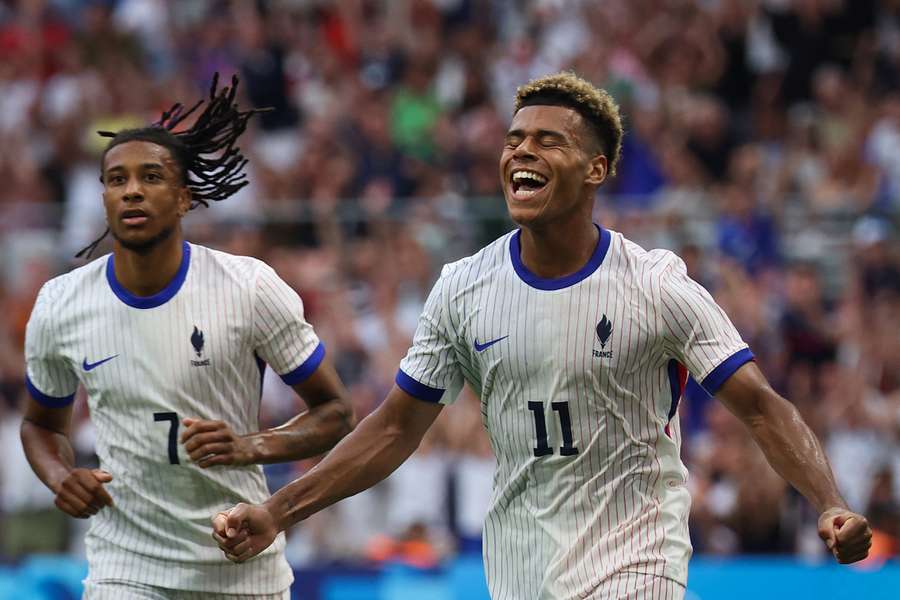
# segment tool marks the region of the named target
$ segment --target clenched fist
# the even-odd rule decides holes
[[[834,556],[841,564],[847,564],[859,561],[867,557],[871,546],[872,532],[866,518],[847,509],[839,508],[833,508],[823,512],[818,521],[818,533]]]
[[[105,506],[113,506],[113,501],[108,492],[104,489],[103,484],[112,481],[111,473],[98,469],[75,468],[66,476],[54,490],[56,494],[55,505],[62,511],[76,518],[87,518],[95,514]]]
[[[240,466],[252,464],[253,460],[252,448],[249,442],[240,436],[234,433],[228,425],[222,421],[204,420],[186,418],[182,421],[186,429],[180,436],[180,440],[191,459],[201,468],[205,468],[217,465],[235,465]]]
[[[265,550],[274,540],[279,532],[272,514],[264,506],[241,503],[227,511],[223,511],[214,516],[212,520],[213,528],[213,537],[228,559],[237,563],[243,562]]]

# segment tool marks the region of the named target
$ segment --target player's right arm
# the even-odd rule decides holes
[[[25,454],[34,472],[56,495],[56,506],[73,517],[86,518],[98,512],[103,506],[112,505],[112,499],[102,485],[112,479],[110,474],[100,470],[75,467],[74,451],[68,437],[72,416],[72,405],[78,381],[69,364],[58,350],[59,326],[55,319],[52,282],[41,288],[27,326],[25,343],[26,385],[31,397],[26,406],[20,434]]]
[[[238,562],[246,560],[266,548],[277,534],[314,513],[344,498],[363,491],[386,478],[413,453],[445,403],[452,402],[462,385],[462,373],[455,354],[445,284],[448,271],[447,267],[431,292],[419,321],[412,346],[400,366],[395,385],[379,408],[366,418],[329,453],[326,458],[307,474],[282,489],[260,506],[242,504],[213,517],[213,535],[229,559]]]
[[[86,518],[95,514],[105,506],[112,506],[113,502],[108,492],[103,488],[103,484],[112,480],[112,475],[99,469],[76,468],[73,448],[68,437],[72,413],[72,404],[59,408],[49,408],[30,398],[26,407],[20,433],[26,457],[37,476],[56,494],[55,503],[60,510],[76,518]]]
[[[366,418],[327,455],[324,460],[306,474],[278,491],[267,501],[259,505],[241,504],[214,517],[214,536],[229,559],[240,563],[259,553],[271,544],[278,532],[285,530],[309,516],[342,499],[368,489],[384,479],[400,466],[416,449],[441,410],[442,405],[423,401],[394,386],[381,406]]]

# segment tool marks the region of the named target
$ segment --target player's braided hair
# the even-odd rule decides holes
[[[615,176],[617,164],[621,154],[623,129],[618,105],[608,92],[595,86],[571,72],[562,72],[535,79],[521,86],[517,90],[515,101],[515,113],[525,106],[538,105],[563,106],[577,111],[593,131],[608,162],[608,173]]]
[[[224,200],[248,184],[243,168],[248,161],[235,144],[253,114],[267,109],[239,110],[235,100],[239,79],[233,75],[231,84],[217,91],[218,77],[216,72],[211,83],[208,102],[191,127],[175,133],[175,128],[205,103],[202,99],[188,109],[180,103],[174,104],[158,121],[147,127],[117,131],[97,131],[101,136],[111,138],[101,157],[101,171],[107,153],[115,146],[132,141],[146,141],[167,147],[180,168],[182,181],[191,191],[191,209],[201,205],[208,207],[210,202]],[[76,254],[76,259],[84,254],[87,259],[109,232],[108,226],[100,237]]]

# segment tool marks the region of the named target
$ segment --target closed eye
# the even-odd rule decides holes
[[[542,136],[540,139],[540,144],[545,147],[548,147],[566,145],[563,139],[556,136]]]

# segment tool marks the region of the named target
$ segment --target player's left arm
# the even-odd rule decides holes
[[[298,393],[308,408],[280,426],[239,436],[223,421],[184,420],[185,430],[180,439],[192,460],[203,468],[219,465],[241,465],[286,462],[319,455],[329,450],[355,426],[350,397],[311,324],[305,319],[303,302],[297,293],[267,265],[260,264],[253,282],[253,312],[249,322],[249,335],[255,356],[265,363]]]
[[[820,514],[818,524],[819,534],[835,557],[840,563],[852,563],[866,558],[871,544],[872,533],[866,518],[850,510],[837,488],[831,468],[821,444],[792,404],[775,392],[754,362],[747,362],[735,371],[719,388],[716,397],[746,425],[773,468],[807,498]]]
[[[180,437],[190,458],[203,468],[219,465],[242,465],[287,462],[319,455],[329,450],[354,428],[355,420],[349,395],[327,355],[311,375],[292,387],[303,400],[308,408],[280,426],[243,435],[237,435],[228,424],[219,420],[184,419],[185,430]]]

